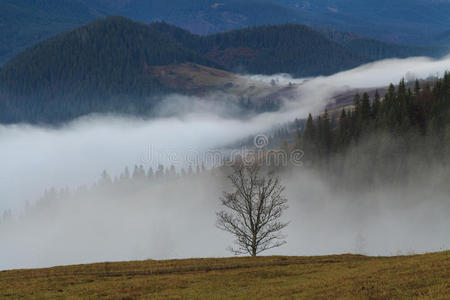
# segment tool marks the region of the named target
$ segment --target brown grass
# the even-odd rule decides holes
[[[378,258],[355,255],[348,255],[313,257],[275,257],[204,259],[103,263],[31,270],[16,270],[0,272],[0,299],[100,299],[133,299],[137,298],[152,299],[219,299],[230,298],[253,299],[263,298],[282,299],[302,298],[307,299],[414,299],[450,299],[450,251],[423,255]]]
[[[149,68],[150,73],[154,75],[160,81],[168,87],[188,93],[199,93],[211,90],[228,90],[227,85],[232,84],[237,78],[237,76],[231,73],[225,71],[212,68],[191,63],[184,63],[182,64],[176,64],[165,66],[158,66]]]

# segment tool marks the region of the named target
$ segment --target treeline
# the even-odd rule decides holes
[[[178,171],[173,164],[168,167],[163,166],[165,165],[159,164],[155,171],[151,166],[147,169],[142,165],[135,165],[133,170],[131,173],[129,168],[125,167],[123,171],[120,174],[120,175],[113,178],[108,174],[106,170],[102,172],[99,184],[105,184],[120,183],[132,181],[141,181],[145,180],[149,181],[156,180],[167,180],[189,176],[199,175],[207,170],[203,163],[198,165],[194,168],[190,165],[186,168],[182,168]]]
[[[71,199],[81,199],[84,197],[95,197],[98,193],[104,197],[108,195],[121,198],[125,201],[133,193],[145,189],[159,188],[166,185],[170,186],[174,183],[180,185],[187,184],[191,184],[193,180],[199,180],[203,178],[209,178],[212,176],[222,176],[221,169],[207,169],[204,163],[200,163],[193,167],[191,165],[186,168],[182,168],[176,169],[174,165],[166,166],[159,164],[157,168],[150,167],[146,168],[142,165],[135,165],[134,168],[125,167],[122,172],[116,176],[111,175],[105,169],[101,174],[96,182],[91,185],[83,185],[74,189],[53,187],[46,189],[42,196],[35,203],[31,204],[27,203],[24,210],[23,215],[31,214],[53,207],[58,207],[59,203],[68,201]],[[18,215],[14,214],[11,209],[5,209],[0,215],[0,224],[14,221]]]
[[[378,93],[371,100],[367,92],[362,95],[356,94],[354,98],[354,106],[350,109],[331,113],[326,111],[315,119],[310,115],[307,120],[303,131],[297,130],[295,140],[295,147],[304,151],[306,164],[324,170],[330,175],[335,174],[339,178],[349,183],[363,181],[368,184],[379,182],[402,182],[408,179],[410,175],[435,164],[445,167],[450,163],[450,74],[446,73],[444,77],[436,81],[431,89],[429,83],[422,87],[417,80],[413,88],[407,87],[403,79],[396,88],[391,84],[386,94],[382,99]]]

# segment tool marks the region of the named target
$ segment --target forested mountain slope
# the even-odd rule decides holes
[[[163,23],[154,23],[148,26],[122,17],[109,17],[47,40],[22,53],[0,69],[0,83],[4,90],[15,95],[56,96],[69,93],[75,95],[118,94],[127,93],[148,95],[162,88],[147,71],[147,67],[189,62],[228,70],[267,74],[282,73],[290,73],[297,76],[310,76],[331,73],[356,66],[368,60],[327,39],[319,33],[301,25],[282,25],[257,27],[239,30],[203,37],[194,35],[182,29]]]
[[[151,110],[155,100],[150,97],[173,91],[172,84],[162,83],[152,73],[151,66],[164,66],[187,62],[226,70],[270,74],[283,72],[303,76],[327,74],[359,65],[367,60],[350,52],[316,32],[304,26],[299,25],[267,26],[246,29],[204,37],[194,35],[182,29],[163,23],[143,24],[121,17],[110,17],[92,23],[42,42],[22,53],[0,69],[0,82],[3,122],[28,121],[39,121],[50,122],[69,119],[92,112],[142,112]]]
[[[110,89],[114,93],[143,93],[153,91],[158,86],[151,82],[149,77],[143,77],[146,66],[165,65],[173,63],[188,61],[203,64],[209,64],[208,60],[191,50],[172,40],[150,26],[132,21],[122,17],[110,17],[79,28],[73,31],[57,36],[39,44],[29,50],[22,53],[1,69],[1,76],[2,82],[7,82],[10,91],[20,94],[26,94],[38,92],[56,94],[70,90],[74,92],[91,93],[103,92]]]
[[[208,34],[254,26],[293,23],[357,33],[365,36],[382,40],[391,43],[418,45],[449,45],[448,32],[450,25],[450,6],[447,0],[377,1],[333,0],[335,1],[279,0],[199,0],[188,1],[182,0],[126,0],[2,0],[0,4],[0,66],[25,48],[54,35],[87,23],[99,18],[114,15],[122,15],[138,21],[149,23],[155,21],[164,21],[181,27],[197,34]]]
[[[193,66],[205,66],[230,72],[263,74],[288,73],[300,77],[327,75],[382,58],[397,56],[404,57],[411,53],[423,54],[421,48],[386,45],[378,41],[349,38],[333,41],[324,34],[302,25],[291,24],[254,27],[200,37],[176,26],[160,22],[148,25],[118,16],[98,20],[47,40],[21,53],[0,69],[0,104],[3,108],[0,117],[0,122],[57,122],[72,119],[82,115],[96,112],[145,113],[151,111],[157,101],[157,96],[172,92],[185,93],[184,87],[189,86],[190,91],[205,91],[200,82],[207,82],[209,86],[217,86],[216,79],[223,85],[223,79],[218,76],[204,79],[208,72],[201,72],[203,78],[193,84],[179,85],[169,81],[178,77],[164,76],[164,68],[152,68],[189,63]],[[189,72],[182,78],[186,82],[190,80]],[[201,74],[194,70],[193,77]],[[212,69],[212,74],[220,74]]]
[[[219,2],[212,0],[196,1],[174,0],[167,1],[159,0],[146,1],[142,0],[119,1],[115,0],[1,0],[0,5],[0,65],[6,62],[16,54],[28,47],[47,38],[90,22],[98,18],[113,15],[121,15],[147,23],[160,20],[175,24],[196,33],[205,34],[250,26],[291,22],[302,23],[295,13],[290,9],[277,4],[266,1],[252,0],[228,0]]]
[[[137,110],[149,110],[153,105],[152,100],[143,97],[170,91],[147,72],[148,67],[188,61],[206,65],[210,65],[207,59],[173,41],[150,27],[121,17],[111,17],[79,28],[73,31],[55,37],[41,43],[17,56],[0,70],[0,85],[1,93],[0,100],[2,105],[1,116],[2,121],[54,121],[70,119],[87,113],[112,111],[119,112],[133,112]]]
[[[358,55],[348,51],[341,46],[325,38],[306,26],[298,25],[274,25],[233,31],[209,36],[203,41],[208,51],[207,56],[216,62],[230,69],[242,67],[251,73],[273,74],[278,73],[289,73],[295,76],[307,76],[329,74],[356,66],[367,61]]]

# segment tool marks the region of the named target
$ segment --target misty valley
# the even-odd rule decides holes
[[[212,110],[198,97],[171,96],[161,111],[171,111],[169,116],[152,119],[134,119],[112,115],[87,117],[58,127],[19,125],[2,127],[2,157],[8,158],[3,165],[8,175],[24,180],[16,184],[4,177],[1,184],[13,202],[7,202],[13,209],[5,205],[0,233],[4,242],[2,261],[3,267],[31,267],[126,259],[201,257],[226,255],[226,246],[234,241],[226,234],[222,235],[215,226],[215,213],[219,208],[219,197],[228,188],[229,161],[245,155],[258,157],[270,172],[276,172],[285,186],[289,205],[285,218],[290,222],[286,229],[287,245],[267,253],[304,254],[358,253],[374,255],[391,255],[445,250],[448,244],[449,212],[449,168],[448,95],[449,77],[446,73],[442,78],[404,82],[388,87],[383,97],[377,92],[371,97],[360,88],[351,101],[342,101],[341,107],[325,108],[327,103],[294,102],[286,98],[284,107],[273,112],[257,113],[244,117],[238,112],[240,108],[221,107],[222,112]],[[298,83],[293,78],[279,77],[257,79],[263,89],[266,81],[276,91],[283,84],[313,98],[330,97],[342,89],[333,85],[354,76],[342,73],[326,79],[320,78]],[[192,107],[175,112],[173,106],[176,101],[189,101]],[[273,150],[285,153],[285,159],[270,161],[267,157]],[[377,76],[369,70],[360,71],[363,83],[367,77]],[[316,91],[316,87],[328,81],[330,85],[326,96],[323,89]],[[376,81],[375,86],[381,86],[384,79],[369,78]],[[310,111],[314,112],[304,119],[298,117]],[[253,139],[261,136],[265,139],[259,142]],[[298,162],[293,161],[291,155],[297,155]],[[21,152],[22,159],[13,159]]]
[[[19,24],[0,12],[11,28],[0,35],[4,45],[16,33],[15,44],[0,47],[0,298],[52,299],[221,298],[379,299],[410,298],[444,299],[449,293],[450,197],[450,47],[445,30],[450,24],[437,10],[448,9],[444,0],[432,3],[441,19],[430,22],[429,36],[423,38],[423,19],[409,20],[405,14],[424,9],[420,1],[412,1],[406,11],[386,2],[392,14],[366,16],[360,5],[377,11],[381,4],[356,4],[349,1],[279,1],[194,1],[188,4],[173,0],[168,7],[158,2],[69,0],[59,4],[54,1],[7,1],[0,6],[23,22]],[[388,25],[399,36],[387,35]],[[261,16],[254,15],[251,8],[261,11]]]

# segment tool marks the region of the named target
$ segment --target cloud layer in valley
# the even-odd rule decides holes
[[[71,188],[95,182],[103,169],[117,176],[126,165],[142,164],[155,167],[159,163],[185,166],[190,163],[186,158],[189,153],[201,154],[209,150],[232,144],[250,135],[268,131],[275,125],[321,111],[332,95],[349,89],[381,87],[405,77],[409,79],[441,75],[450,68],[450,56],[440,60],[422,58],[392,59],[369,64],[330,76],[305,79],[293,79],[286,75],[272,76],[248,76],[246,80],[280,84],[297,83],[295,101],[288,101],[278,112],[255,115],[247,119],[226,117],[215,109],[212,113],[209,106],[195,106],[196,109],[184,109],[171,116],[146,120],[120,116],[88,116],[56,128],[23,124],[0,126],[0,212],[11,207],[16,217],[21,215],[26,202],[34,203],[48,187]],[[107,194],[98,194],[96,199],[74,199],[56,210],[51,218],[21,221],[16,220],[13,227],[0,227],[0,243],[8,246],[0,248],[0,268],[44,266],[95,261],[202,256],[223,256],[228,254],[224,249],[231,239],[213,227],[221,185],[212,179],[203,179],[187,187],[174,188],[172,194],[166,195],[164,189],[147,195],[145,190],[119,199],[136,198],[135,202],[109,201]],[[327,189],[327,185],[310,173],[299,173],[285,178],[291,203],[288,218],[293,222],[288,230],[289,244],[275,253],[298,255],[348,252],[358,246],[369,254],[394,255],[397,250],[425,251],[436,250],[449,244],[449,223],[444,218],[450,214],[448,204],[444,201],[448,194],[434,193],[431,201],[424,204],[419,201],[427,196],[421,193],[391,190],[360,195],[363,201],[355,206],[356,195],[334,197]],[[176,106],[179,101],[203,101],[173,94],[166,102]],[[392,207],[392,202],[403,198],[414,199],[408,202],[398,200],[402,209]],[[411,219],[418,220],[416,224],[429,224],[425,226],[410,224]],[[387,228],[392,234],[384,234]],[[321,224],[319,219],[328,220]],[[359,246],[354,245],[359,238]]]

